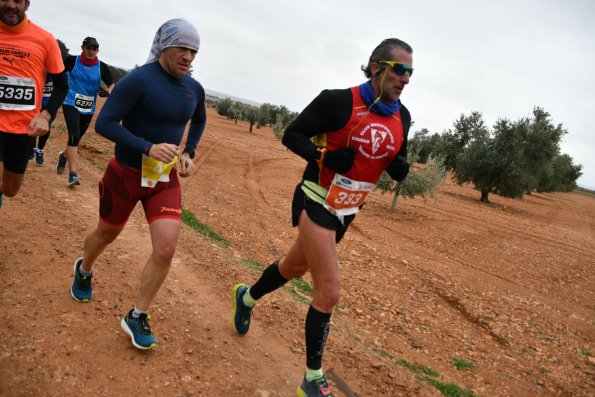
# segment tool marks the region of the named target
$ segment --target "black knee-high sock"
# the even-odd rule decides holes
[[[258,300],[263,296],[279,288],[289,281],[283,277],[280,273],[278,267],[278,260],[267,267],[257,282],[249,288],[250,295],[253,299]]]
[[[314,369],[314,370],[322,368],[322,357],[329,331],[331,313],[323,313],[310,306],[307,313],[305,325],[306,347],[307,359],[306,364],[309,369]]]

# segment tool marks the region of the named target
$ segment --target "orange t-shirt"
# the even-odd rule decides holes
[[[40,110],[46,73],[57,74],[65,70],[59,47],[53,35],[25,18],[18,26],[8,26],[0,21],[0,131],[18,134],[27,134],[29,123]]]

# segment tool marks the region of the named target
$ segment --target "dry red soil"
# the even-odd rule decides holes
[[[90,130],[81,148],[80,187],[68,188],[66,175],[55,174],[56,156],[66,142],[63,120],[59,116],[46,149],[47,163],[40,168],[31,161],[22,190],[16,198],[5,198],[0,213],[0,396],[292,396],[303,375],[305,356],[303,323],[308,305],[297,299],[293,285],[263,298],[257,305],[250,333],[242,338],[234,334],[231,323],[231,287],[238,282],[253,283],[260,275],[254,264],[265,266],[285,254],[297,232],[290,225],[290,199],[305,162],[284,148],[267,127],[248,132],[248,125],[227,120],[209,109],[207,127],[197,153],[195,175],[183,180],[183,206],[230,242],[222,245],[184,225],[170,273],[151,308],[153,330],[160,343],[156,351],[136,351],[118,323],[135,301],[141,269],[151,250],[149,233],[141,205],[136,208],[124,232],[100,257],[95,268],[93,300],[85,305],[74,301],[69,294],[73,261],[81,255],[83,239],[99,220],[97,184],[114,146]],[[491,204],[479,203],[479,191],[447,182],[433,199],[400,199],[396,210],[390,209],[391,197],[375,191],[338,248],[343,281],[341,302],[333,318],[324,363],[336,396],[441,396],[434,384],[453,384],[481,396],[594,396],[595,390],[595,198],[577,193],[533,194],[520,201],[491,195]],[[457,370],[452,362],[457,358],[468,360],[474,367]]]

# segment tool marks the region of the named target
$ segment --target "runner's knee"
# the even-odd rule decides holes
[[[176,243],[175,239],[170,241],[161,241],[153,246],[153,255],[161,261],[170,261],[172,260],[176,250]]]
[[[335,285],[333,284],[323,284],[321,285],[316,285],[314,293],[314,300],[319,308],[327,312],[331,311],[333,307],[337,304],[340,298],[340,284]]]

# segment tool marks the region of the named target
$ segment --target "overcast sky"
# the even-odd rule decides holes
[[[561,149],[584,167],[578,183],[595,190],[595,120],[590,118],[595,112],[595,0],[432,0],[389,1],[317,0],[286,1],[282,0],[179,0],[175,1],[139,0],[74,1],[70,0],[31,0],[28,16],[66,44],[72,54],[77,54],[84,37],[95,36],[100,44],[99,59],[112,65],[127,69],[145,63],[156,29],[168,19],[182,17],[192,22],[201,34],[201,46],[194,64],[193,76],[207,89],[255,101],[284,105],[294,111],[301,111],[322,89],[354,86],[364,81],[360,66],[366,63],[373,48],[386,37],[398,37],[414,47],[414,74],[400,99],[411,111],[416,130],[426,128],[433,132],[448,130],[461,114],[479,110],[490,127],[499,117],[514,120],[531,115],[536,105],[550,113],[555,124],[561,123],[568,131]]]

